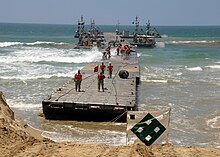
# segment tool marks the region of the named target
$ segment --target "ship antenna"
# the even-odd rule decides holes
[[[138,17],[136,15],[135,22],[132,22],[132,24],[135,24],[135,34],[138,34],[139,32],[139,24]]]
[[[147,30],[146,31],[147,35],[149,35],[151,26],[150,25],[150,20],[148,18],[148,22],[145,24],[147,24],[146,28]]]

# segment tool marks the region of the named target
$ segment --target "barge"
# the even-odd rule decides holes
[[[109,61],[113,64],[113,69],[112,78],[108,78],[108,71],[105,71],[105,88],[104,92],[98,92],[98,86],[97,73],[94,72],[94,67],[101,63],[92,63],[87,65],[81,70],[82,76],[81,92],[76,92],[74,80],[72,79],[65,85],[61,87],[56,90],[42,101],[43,113],[46,119],[68,119],[88,121],[110,121],[112,122],[117,121],[126,122],[127,116],[127,111],[135,111],[138,103],[138,95],[137,97],[138,89],[138,85],[140,82],[140,69],[138,57],[136,52],[131,52],[128,58],[126,60],[121,56],[115,56],[111,57],[111,59],[103,61],[107,67]],[[123,71],[127,75],[124,77],[119,74],[123,75]]]

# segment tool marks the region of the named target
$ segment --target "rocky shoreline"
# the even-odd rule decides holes
[[[2,92],[0,92],[0,157],[33,157],[37,156],[44,157],[89,157],[136,157],[197,157],[195,156],[204,157],[216,157],[220,156],[220,148],[185,146],[174,146],[171,144],[155,145],[148,147],[142,143],[136,142],[135,144],[124,146],[112,146],[104,144],[87,144],[65,143],[57,143],[50,140],[42,137],[39,131],[35,130],[23,121],[15,116],[13,112],[8,105]]]

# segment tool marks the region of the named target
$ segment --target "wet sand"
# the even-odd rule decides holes
[[[23,121],[15,116],[13,111],[9,107],[5,100],[4,96],[2,92],[0,92],[0,147],[1,157],[33,157],[37,156],[44,157],[111,157],[163,157],[197,157],[195,156],[204,157],[216,157],[220,156],[220,149],[218,148],[201,147],[189,146],[175,146],[171,144],[158,145],[154,145],[149,147],[145,146],[143,143],[137,142],[131,145],[123,146],[114,146],[103,144],[91,144],[61,143],[57,143],[50,140],[42,137],[40,132],[32,128],[27,124]]]

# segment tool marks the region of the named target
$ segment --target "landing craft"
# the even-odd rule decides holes
[[[151,48],[155,47],[156,43],[155,37],[156,38],[161,38],[161,36],[157,30],[156,29],[156,28],[151,27],[149,19],[146,27],[146,31],[144,31],[141,27],[140,29],[140,24],[138,20],[138,17],[136,17],[136,20],[131,24],[135,24],[135,29],[133,33],[131,34],[129,34],[129,31],[124,31],[124,33],[119,37],[127,39],[132,39],[132,41],[130,41],[130,44],[139,47],[151,47]]]
[[[76,48],[82,48],[89,49],[93,47],[95,47],[103,49],[106,47],[106,40],[102,31],[95,25],[95,21],[92,19],[91,18],[91,23],[90,27],[88,31],[85,31],[85,23],[83,19],[83,16],[81,16],[81,18],[78,22],[77,31],[76,29],[75,35],[74,37],[79,39],[77,44]]]

